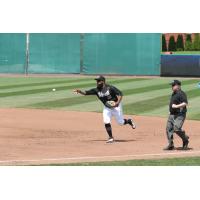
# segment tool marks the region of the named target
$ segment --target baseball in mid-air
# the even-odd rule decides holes
[[[52,91],[56,91],[55,87],[54,89],[53,87]]]

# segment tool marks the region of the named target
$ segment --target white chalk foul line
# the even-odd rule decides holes
[[[1,164],[6,163],[4,164],[21,163],[29,163],[34,162],[51,161],[64,161],[77,160],[83,160],[100,159],[107,159],[122,158],[126,158],[143,157],[160,156],[177,155],[195,154],[200,154],[200,151],[187,151],[185,152],[180,152],[163,153],[141,154],[131,155],[127,155],[109,156],[94,156],[78,157],[74,157],[52,158],[37,159],[23,160],[0,160],[0,161]]]

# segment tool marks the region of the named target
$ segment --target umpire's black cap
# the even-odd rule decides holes
[[[180,86],[181,84],[182,83],[178,80],[174,80],[169,84],[173,86],[178,85]]]
[[[105,83],[105,77],[101,75],[96,78],[94,79],[97,81],[104,81]]]

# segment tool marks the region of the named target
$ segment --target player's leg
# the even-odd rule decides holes
[[[116,120],[119,125],[124,125],[129,124],[134,130],[136,127],[136,126],[132,119],[125,119],[123,115],[122,105],[120,104],[119,106],[113,109],[112,113]]]
[[[182,130],[182,127],[184,123],[186,116],[184,115],[178,115],[177,117],[176,115],[174,122],[175,120],[174,125],[174,132],[182,139],[183,143],[183,149],[187,149],[189,141],[189,137],[186,135],[184,130]]]
[[[111,143],[115,141],[114,140],[112,133],[111,120],[112,116],[111,109],[110,109],[106,107],[104,107],[103,112],[103,123],[104,121],[106,131],[109,137],[107,141],[107,143]]]
[[[174,115],[169,115],[166,127],[166,132],[168,141],[168,145],[165,149],[164,147],[164,150],[173,150],[174,148],[173,138],[174,128]]]
[[[132,119],[124,119],[124,125],[128,124],[134,129],[136,129],[136,125]]]

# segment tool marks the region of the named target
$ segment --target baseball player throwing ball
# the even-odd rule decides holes
[[[82,91],[78,89],[74,90],[74,92],[84,95],[96,95],[99,99],[104,105],[103,114],[103,119],[105,126],[105,128],[107,132],[109,137],[107,141],[107,143],[113,143],[114,139],[112,133],[111,121],[112,115],[116,120],[119,125],[124,125],[129,124],[135,130],[136,126],[132,119],[124,119],[122,109],[121,101],[123,96],[121,91],[115,87],[111,85],[106,84],[106,82],[105,77],[101,76],[100,76],[96,78],[95,79],[97,83],[97,87],[86,91]]]

